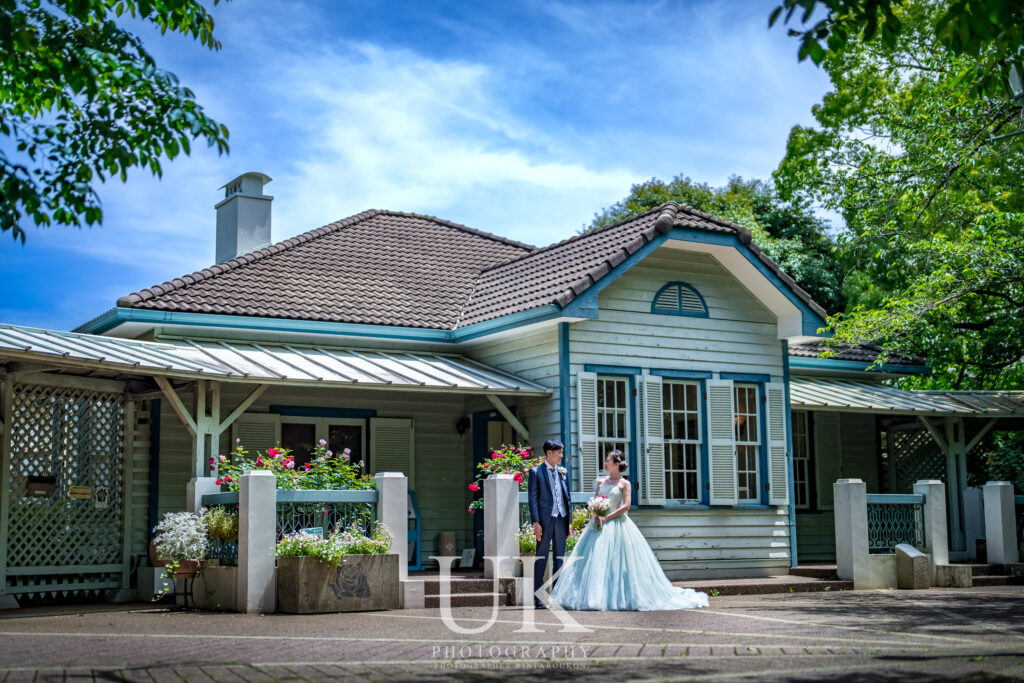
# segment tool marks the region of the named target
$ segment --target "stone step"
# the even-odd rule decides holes
[[[1004,575],[976,575],[972,577],[972,587],[989,586],[1024,585],[1024,577]]]
[[[972,576],[977,577],[982,576],[1003,575],[1004,571],[1002,565],[984,564],[970,564]]]
[[[511,604],[511,600],[509,595],[505,593],[478,593],[469,592],[465,593],[459,593],[447,594],[450,601],[450,605],[454,607],[469,607],[473,606],[490,607],[494,605],[496,596],[498,606],[507,606]],[[437,594],[429,594],[425,596],[425,608],[439,608],[442,596]]]
[[[495,591],[495,584],[491,579],[479,578],[452,578],[447,586],[443,586],[440,577],[425,577],[420,579],[424,585],[424,592],[425,596],[439,595],[443,592],[452,594],[471,593],[490,593]],[[514,579],[508,578],[499,579],[498,586],[498,592],[509,593],[513,591]]]
[[[770,577],[757,577],[742,579],[701,580],[677,581],[675,585],[689,587],[706,593],[710,596],[770,594],[853,590],[853,582],[828,579],[818,579],[801,576],[781,575]]]
[[[795,576],[800,576],[804,577],[828,580],[838,580],[837,568],[836,565],[807,565],[795,567],[790,569],[789,574]]]

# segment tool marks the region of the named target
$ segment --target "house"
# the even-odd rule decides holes
[[[838,477],[861,476],[873,490],[897,491],[925,474],[963,483],[963,459],[985,430],[1024,420],[1024,396],[1004,392],[992,396],[903,392],[880,384],[880,380],[926,370],[916,358],[897,358],[871,369],[877,349],[844,348],[834,358],[818,358],[826,312],[752,242],[748,229],[675,203],[541,249],[429,216],[371,210],[271,245],[271,198],[262,192],[269,177],[249,172],[228,184],[217,208],[216,265],[129,295],[70,334],[0,325],[5,461],[1,494],[13,501],[33,487],[56,487],[61,496],[108,466],[115,500],[89,513],[114,542],[104,553],[68,554],[41,541],[14,504],[1,522],[0,589],[11,593],[127,585],[131,559],[144,554],[149,530],[161,513],[184,508],[188,480],[209,475],[208,457],[229,451],[237,438],[251,451],[281,444],[303,458],[321,437],[335,452],[347,447],[369,472],[402,470],[415,494],[425,560],[436,553],[438,533],[455,532],[458,550],[475,545],[480,520],[467,513],[475,467],[498,443],[563,440],[573,491],[591,491],[605,453],[616,447],[627,452],[635,506],[631,513],[672,578],[785,574],[799,559],[827,559],[836,552],[830,542],[831,483]],[[67,396],[90,400],[89,433],[68,431]],[[920,465],[922,438],[942,445],[940,466]],[[40,572],[57,577],[48,583],[23,578]],[[950,499],[963,500],[963,485],[954,484]]]

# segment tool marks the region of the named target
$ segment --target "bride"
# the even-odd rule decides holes
[[[665,575],[642,533],[627,514],[631,504],[631,485],[622,475],[627,466],[623,451],[615,450],[606,455],[605,466],[608,476],[598,483],[595,493],[609,498],[611,507],[604,516],[595,516],[586,527],[558,577],[550,596],[550,600],[569,610],[669,610],[708,607],[708,596],[704,593],[674,586]]]

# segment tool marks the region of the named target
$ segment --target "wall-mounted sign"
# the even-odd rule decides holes
[[[323,527],[312,527],[310,528],[299,529],[299,533],[303,535],[312,536],[323,538]]]
[[[68,491],[68,497],[72,499],[82,499],[87,500],[92,498],[92,486],[80,486],[69,486]]]
[[[109,490],[107,486],[96,486],[93,498],[95,507],[98,508],[107,508],[109,499]]]
[[[55,486],[56,478],[52,476],[28,475],[26,482],[26,497],[52,497]]]

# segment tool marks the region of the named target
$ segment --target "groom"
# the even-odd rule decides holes
[[[560,466],[564,447],[559,440],[547,440],[543,445],[544,461],[530,471],[528,482],[529,509],[537,542],[537,548],[534,572],[535,592],[543,585],[548,553],[553,541],[555,558],[553,575],[557,573],[561,568],[571,521],[571,500],[565,475],[566,469]],[[544,608],[543,604],[535,598],[536,607]]]

